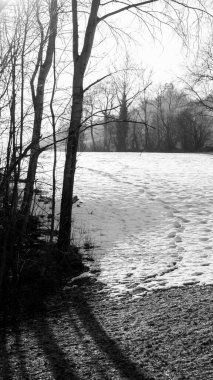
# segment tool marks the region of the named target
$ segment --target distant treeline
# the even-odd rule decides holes
[[[213,149],[212,132],[212,117],[211,113],[205,105],[209,102],[207,98],[201,102],[193,101],[182,91],[178,91],[173,84],[167,84],[159,90],[157,96],[153,97],[143,97],[138,103],[136,107],[130,107],[125,89],[123,91],[120,103],[115,112],[114,108],[105,112],[104,117],[97,119],[94,124],[82,130],[79,148],[82,151],[105,151],[132,152],[139,151],[162,152],[173,152],[177,151],[190,152],[194,152]]]

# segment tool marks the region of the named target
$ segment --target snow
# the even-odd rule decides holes
[[[75,184],[75,193],[83,203],[74,206],[74,237],[77,242],[83,242],[91,238],[96,247],[92,253],[95,260],[91,267],[100,269],[99,280],[105,283],[110,290],[112,295],[128,292],[139,295],[148,290],[196,283],[203,284],[209,284],[213,282],[213,156],[206,154],[117,153],[79,153]],[[63,171],[58,169],[58,180],[60,185]],[[59,168],[63,166],[63,156],[58,160]],[[46,160],[51,161],[49,155]]]
[[[94,276],[89,272],[85,272],[77,276],[72,278],[68,283],[68,285],[72,285],[74,283],[78,282],[80,280],[88,279]],[[69,288],[68,286],[67,288]]]

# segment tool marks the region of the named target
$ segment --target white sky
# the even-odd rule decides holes
[[[158,32],[157,33],[155,42],[145,27],[141,27],[135,17],[128,12],[124,12],[116,16],[110,17],[109,20],[110,24],[124,30],[128,35],[131,34],[134,41],[125,42],[128,46],[128,52],[133,62],[137,65],[141,65],[149,70],[153,70],[153,81],[159,83],[164,83],[176,80],[179,77],[184,74],[186,63],[186,58],[181,39],[167,26],[162,25],[162,33]],[[103,32],[105,26],[102,30],[102,34],[101,38],[105,39],[103,43],[99,46],[97,50],[93,49],[93,54],[97,57],[91,61],[92,69],[101,76],[108,69],[109,71],[109,65],[116,64],[117,67],[122,65],[123,55],[125,55],[124,46],[121,41],[121,46],[117,48],[117,44],[110,31],[106,31],[106,37]],[[161,8],[160,4],[158,4],[153,6],[155,10],[160,10]],[[123,38],[127,40],[124,34],[121,33],[120,41]],[[12,3],[16,2],[16,0],[8,0]],[[6,1],[4,0],[0,0],[0,3]]]
[[[154,39],[144,25],[141,27],[135,18],[131,21],[131,15],[127,12],[123,12],[116,18],[109,19],[110,24],[123,30],[126,35],[122,33],[118,33],[118,41],[112,37],[112,33],[104,27],[102,31],[101,37],[104,41],[98,45],[97,37],[95,43],[98,47],[93,49],[93,59],[91,62],[92,68],[96,73],[97,77],[103,75],[104,70],[107,71],[107,67],[115,65],[119,69],[123,69],[122,64],[126,55],[125,46],[126,45],[129,56],[133,64],[138,65],[153,71],[153,82],[157,84],[161,83],[164,84],[170,82],[180,82],[178,78],[185,75],[187,62],[190,58],[191,54],[186,55],[187,52],[180,37],[168,26],[161,24],[161,32],[156,26],[156,34]],[[127,40],[130,34],[132,39]]]
[[[178,77],[184,76],[186,71],[186,49],[183,48],[181,39],[177,36],[170,29],[166,28],[161,38],[161,41],[154,41],[150,35],[143,39],[139,33],[136,37],[137,41],[128,43],[127,51],[132,64],[147,69],[148,72],[152,70],[152,77],[153,83],[157,85],[176,81],[178,86],[180,86],[180,82],[178,85]],[[90,64],[92,75],[92,77],[88,77],[88,82],[95,80],[105,74],[109,71],[113,71],[113,65],[118,69],[123,69],[126,53],[124,46],[121,41],[121,46],[116,46],[116,43],[111,37],[103,42],[102,48],[98,47],[99,54],[96,54],[96,48],[93,52],[93,58]],[[102,49],[104,53],[101,52]]]
[[[112,70],[112,66],[115,65],[117,69],[122,69],[125,56],[124,42],[122,44],[122,38],[125,38],[125,43],[128,47],[128,52],[133,64],[138,65],[149,70],[153,70],[153,82],[157,84],[162,83],[178,81],[177,77],[185,76],[187,59],[184,49],[183,48],[181,39],[167,26],[162,25],[162,31],[157,31],[155,41],[147,30],[145,26],[141,27],[135,18],[129,12],[125,12],[109,19],[110,24],[123,30],[127,35],[131,34],[133,41],[128,40],[124,34],[120,33],[118,46],[109,29],[104,26],[102,28],[102,34],[99,41],[104,40],[99,45],[97,37],[94,45],[98,44],[97,50],[94,48],[92,53],[93,57],[90,64],[91,72],[92,75],[85,80],[86,85]],[[69,78],[70,69],[67,75],[67,83],[72,83],[70,76]],[[9,0],[13,2],[17,0]]]
[[[150,39],[150,43],[143,43],[142,45],[143,47],[141,51],[141,61],[144,62],[144,65],[153,68],[153,72],[155,81],[164,83],[169,82],[176,79],[176,77],[181,75],[184,71],[184,63],[186,59],[184,56],[184,53],[180,39],[176,36],[172,35],[167,31],[162,38],[162,44],[155,42]]]

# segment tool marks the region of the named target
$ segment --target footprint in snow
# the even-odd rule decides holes
[[[189,223],[190,221],[190,220],[183,218],[182,217],[182,221],[185,223]]]
[[[170,232],[167,236],[167,238],[174,238],[176,236],[176,232],[174,231]]]
[[[175,222],[174,223],[174,227],[178,229],[181,228],[181,224],[177,221]]]

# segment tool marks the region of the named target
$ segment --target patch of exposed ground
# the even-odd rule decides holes
[[[80,286],[68,287],[47,301],[42,312],[22,313],[17,313],[12,323],[1,323],[0,379],[31,379],[35,380],[90,379],[97,380],[108,379],[119,380],[123,379],[190,380],[213,380],[213,286],[191,286],[145,293],[139,298],[134,299],[129,296],[111,299],[100,283],[87,283]]]

